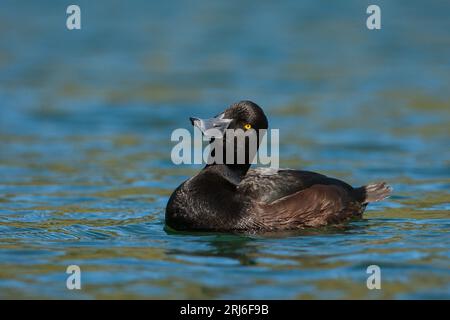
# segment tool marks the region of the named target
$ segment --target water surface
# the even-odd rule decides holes
[[[0,298],[271,298],[282,299],[339,298],[373,299],[450,298],[450,153],[449,149],[450,121],[450,6],[444,1],[381,1],[383,28],[379,32],[365,29],[365,10],[368,4],[357,0],[337,3],[291,0],[276,4],[258,1],[235,2],[189,1],[154,2],[78,1],[82,11],[82,31],[65,30],[65,4],[52,1],[3,1],[0,16]],[[383,179],[395,188],[392,198],[369,206],[365,218],[342,227],[283,234],[249,235],[177,233],[164,230],[164,208],[172,190],[202,167],[173,165],[170,160],[170,133],[176,128],[189,126],[188,116],[213,116],[234,101],[251,98],[265,109],[272,127],[281,129],[280,166],[317,171],[346,180],[356,186]],[[82,269],[82,291],[67,291],[65,268],[74,263]],[[366,268],[375,263],[382,271],[382,290],[368,290]]]

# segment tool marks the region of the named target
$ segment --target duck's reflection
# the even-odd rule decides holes
[[[181,256],[186,257],[207,258],[220,258],[214,261],[223,261],[224,257],[227,261],[234,261],[243,266],[253,266],[258,264],[258,260],[267,256],[273,256],[272,247],[276,243],[278,248],[283,243],[280,242],[287,238],[304,238],[301,242],[307,245],[317,237],[363,232],[368,225],[363,220],[356,223],[335,226],[326,228],[260,233],[219,233],[197,232],[178,232],[166,227],[165,230],[168,235],[176,235],[182,237],[189,237],[188,241],[192,241],[203,244],[202,249],[192,252],[192,246],[182,247],[171,249],[166,252],[169,255],[179,257]],[[204,249],[206,244],[207,251]],[[291,255],[290,259],[294,258]]]

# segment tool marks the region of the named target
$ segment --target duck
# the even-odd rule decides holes
[[[219,161],[209,161],[201,171],[178,186],[171,195],[166,206],[165,217],[165,225],[174,231],[261,232],[296,230],[341,225],[349,221],[362,218],[363,213],[369,203],[383,200],[391,194],[392,188],[385,182],[372,183],[359,187],[354,187],[343,181],[316,172],[288,169],[281,169],[261,167],[252,169],[251,154],[246,154],[245,161],[231,161],[223,163]],[[192,125],[200,129],[204,135],[208,129],[214,128],[224,133],[211,139],[222,139],[224,146],[230,142],[226,135],[230,130],[245,131],[251,129],[256,133],[259,145],[261,138],[257,133],[268,128],[268,120],[262,108],[252,101],[245,100],[233,104],[224,111],[211,119],[190,118]],[[235,146],[231,151],[236,152]]]

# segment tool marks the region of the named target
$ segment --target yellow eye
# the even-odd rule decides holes
[[[252,128],[251,124],[245,124],[244,127],[247,131],[248,130]]]

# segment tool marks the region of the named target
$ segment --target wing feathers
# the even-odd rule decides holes
[[[301,227],[318,227],[342,222],[361,213],[361,204],[352,200],[347,190],[342,187],[334,185],[314,185],[306,189],[302,190],[269,203],[260,203],[256,211],[260,219],[260,224],[269,228],[274,227],[286,226],[286,228]]]

